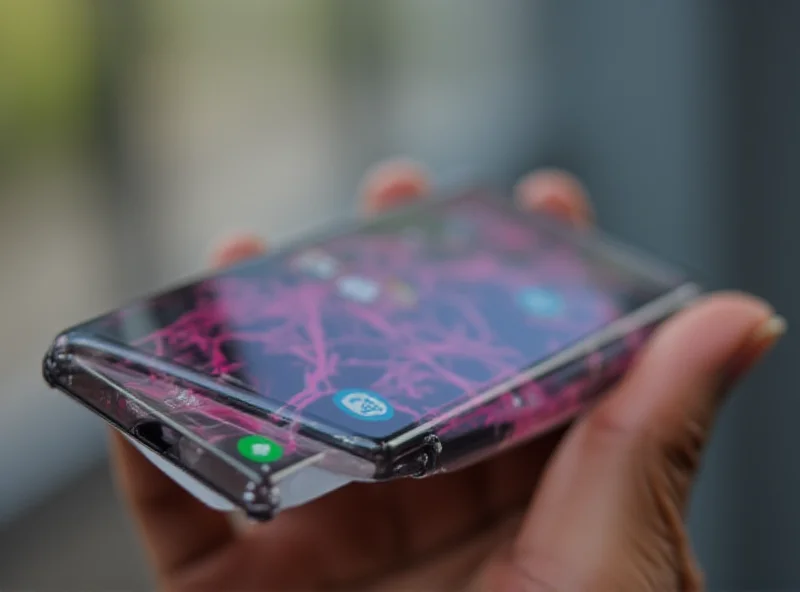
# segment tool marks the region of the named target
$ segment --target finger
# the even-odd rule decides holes
[[[256,528],[248,532],[246,541],[255,542],[261,556],[257,565],[277,590],[289,586],[278,579],[281,571],[292,580],[295,589],[310,589],[322,586],[340,586],[379,579],[389,573],[397,573],[416,561],[426,561],[440,553],[444,546],[453,546],[465,541],[510,511],[522,512],[540,471],[559,434],[555,433],[483,463],[450,473],[420,480],[400,479],[380,484],[354,483],[308,504],[282,512],[265,528]],[[302,573],[302,566],[310,561],[316,566],[313,572]]]
[[[147,552],[160,578],[168,576],[186,565],[202,558],[230,542],[235,534],[225,514],[213,511],[195,498],[149,461],[118,432],[113,432],[112,437],[112,457],[121,487],[144,539]]]
[[[703,447],[731,377],[741,376],[743,364],[751,365],[778,339],[783,327],[766,304],[743,295],[723,294],[711,297],[679,315],[656,333],[634,369],[588,416],[579,422],[560,448],[547,471],[511,555],[512,572],[529,582],[546,583],[556,589],[695,589],[698,583],[683,525],[684,514]]]
[[[583,186],[576,178],[569,174],[558,170],[541,170],[532,173],[523,178],[518,184],[515,190],[515,197],[521,207],[545,212],[562,219],[580,228],[587,227],[592,224],[594,217],[588,196]]]
[[[137,522],[143,534],[148,552],[160,577],[164,577],[224,546],[233,539],[234,532],[226,515],[209,508],[195,498],[149,461],[118,432],[112,434],[112,456],[121,487],[132,509]],[[265,249],[263,242],[255,238],[244,237],[227,241],[217,249],[212,258],[216,266],[228,265],[259,254]]]
[[[266,248],[266,244],[264,240],[259,237],[251,235],[245,235],[223,241],[218,247],[214,249],[210,258],[212,267],[222,267],[255,257],[265,252]]]
[[[428,173],[421,165],[411,161],[397,159],[380,164],[367,173],[362,184],[361,192],[364,212],[370,216],[414,201],[428,194],[430,190],[430,185]]]

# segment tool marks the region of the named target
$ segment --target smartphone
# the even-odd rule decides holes
[[[242,509],[253,519],[266,520],[282,509],[302,503],[349,482],[426,476],[467,466],[573,420],[623,374],[654,328],[697,296],[701,290],[682,272],[593,232],[575,230],[545,215],[521,212],[499,194],[477,189],[410,207],[307,240],[138,301],[60,333],[44,358],[43,371],[49,384],[77,400],[121,431],[150,458],[201,499],[216,507]]]

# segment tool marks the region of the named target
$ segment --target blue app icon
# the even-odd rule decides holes
[[[518,296],[518,302],[521,307],[526,313],[539,318],[555,318],[561,315],[564,311],[564,303],[562,297],[556,292],[552,290],[540,287],[531,287],[521,291]]]
[[[334,397],[334,402],[337,407],[353,418],[365,421],[385,421],[391,419],[394,414],[394,410],[389,402],[380,396],[373,392],[359,389],[346,389],[338,392]]]

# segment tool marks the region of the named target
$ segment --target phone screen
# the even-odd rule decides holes
[[[83,327],[96,335],[252,393],[270,413],[338,434],[351,434],[381,443],[477,396],[674,289],[677,280],[648,277],[620,264],[616,259],[567,238],[558,225],[517,211],[493,198],[476,194],[396,213],[346,233],[291,248],[132,305]]]

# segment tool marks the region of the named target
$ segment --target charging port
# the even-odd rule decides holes
[[[137,425],[133,431],[134,436],[143,443],[160,454],[169,456],[172,453],[177,453],[177,446],[181,437],[179,433],[157,421],[146,421]]]

